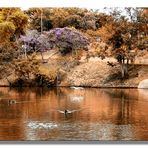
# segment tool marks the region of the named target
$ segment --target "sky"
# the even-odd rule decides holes
[[[78,7],[92,9],[96,9],[100,8],[100,9],[104,7],[148,7],[148,0],[0,0],[0,7],[20,7],[24,10],[29,8],[30,7]]]

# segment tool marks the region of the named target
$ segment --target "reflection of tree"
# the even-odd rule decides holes
[[[129,90],[128,92],[128,90],[124,89],[111,89],[104,91],[113,99],[110,99],[112,106],[111,104],[111,109],[113,105],[118,102],[118,107],[119,109],[116,121],[118,125],[119,124],[129,124],[133,122],[134,122],[134,113],[136,109],[135,104],[136,106],[137,98],[135,98],[135,94],[131,93],[130,91],[131,91],[135,92],[133,90]]]
[[[19,104],[17,107],[12,105],[8,105],[8,100],[7,100],[10,96],[11,99],[11,92],[13,95],[13,91],[9,90],[9,88],[3,88],[2,87],[1,92],[4,97],[1,101],[2,101],[0,105],[1,105],[0,108],[0,140],[22,140],[25,136],[24,130],[24,126],[22,126],[25,118],[24,113],[26,109],[25,109],[24,105],[19,106]],[[7,97],[8,95],[8,98]]]
[[[40,87],[29,88],[27,87],[23,87],[19,88],[21,87],[17,87],[15,88],[11,88],[10,90],[11,92],[15,92],[16,96],[18,95],[18,98],[26,98],[30,99],[34,96],[35,99],[41,99],[43,97],[47,96],[49,94],[51,94],[49,93],[54,91],[51,91],[55,89],[44,88]]]
[[[14,89],[9,90],[5,88],[0,90],[4,94],[9,94],[9,96],[15,98],[20,99],[21,95],[24,96],[23,100],[31,99],[32,103],[16,104],[10,105],[9,107],[5,105],[5,106],[0,107],[0,126],[5,132],[1,133],[0,131],[0,136],[5,134],[6,132],[5,128],[9,126],[4,123],[9,123],[12,130],[18,132],[16,137],[20,139],[20,136],[28,135],[32,134],[24,122],[36,121],[40,123],[44,123],[51,122],[58,123],[64,127],[60,127],[54,131],[48,130],[42,131],[36,130],[33,131],[36,139],[44,138],[47,139],[51,137],[57,138],[61,137],[68,138],[65,136],[71,136],[68,132],[72,133],[74,138],[78,136],[83,139],[95,139],[104,140],[108,139],[119,140],[129,140],[133,139],[133,136],[140,139],[142,139],[146,134],[141,131],[141,126],[147,125],[147,120],[146,116],[147,110],[145,102],[138,101],[136,100],[138,97],[138,91],[131,89],[89,89],[77,90],[66,88],[57,87],[59,88],[48,89],[34,88],[26,88],[18,91]],[[65,118],[63,114],[59,114],[56,109],[62,110],[66,108],[71,109],[81,109],[86,107],[86,110],[74,113]],[[81,94],[85,99],[80,102],[72,102],[69,96],[80,96]],[[135,136],[135,132],[132,131],[135,130],[137,135]],[[137,129],[134,128],[135,124]],[[143,129],[146,130],[145,126]],[[27,133],[22,133],[25,131]],[[25,130],[22,129],[25,128]]]
[[[74,90],[66,88],[62,88],[58,87],[57,90],[57,97],[59,105],[59,107],[64,106],[65,108],[63,109],[75,109],[76,106],[76,109],[79,109],[79,103],[74,105],[71,101],[70,98],[70,96],[79,96],[79,93],[74,91]]]
[[[113,98],[120,98],[124,97],[124,99],[129,99],[130,95],[129,97],[129,93],[128,95],[124,89],[106,89],[104,90],[111,98],[115,99]]]
[[[113,122],[116,126],[117,124],[117,128],[113,130],[114,136],[117,137],[117,140],[120,140],[125,138],[125,134],[127,134],[127,138],[132,138],[132,128],[131,128],[128,126],[134,123],[135,123],[135,119],[136,103],[137,101],[134,95],[130,92],[132,90],[120,89],[109,89],[105,91],[110,97],[111,97],[110,102],[109,112],[112,112],[109,114],[113,114],[114,108],[116,104],[117,106],[118,104],[116,113],[117,111],[116,117]],[[124,124],[128,131],[129,129],[128,133],[124,130],[119,126],[123,126]],[[128,134],[129,133],[131,134]]]
[[[67,105],[66,107],[67,103],[67,92],[66,94],[63,90],[63,88],[57,87],[55,91],[56,93],[56,98],[58,102],[58,105],[59,109],[63,109],[63,110],[67,108]],[[64,109],[63,106],[63,105],[66,106]],[[65,104],[63,104],[63,103],[64,103]]]

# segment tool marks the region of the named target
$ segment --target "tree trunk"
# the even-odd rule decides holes
[[[121,65],[121,70],[122,78],[125,78],[128,74],[128,64],[122,63],[121,63],[120,67]]]
[[[123,79],[125,76],[124,68],[124,64],[122,62],[121,65],[121,74]]]
[[[27,53],[26,48],[24,52],[25,59],[27,59]]]
[[[43,52],[41,51],[42,62],[44,62]]]
[[[8,81],[10,87],[12,84],[8,78],[6,77],[7,82]]]

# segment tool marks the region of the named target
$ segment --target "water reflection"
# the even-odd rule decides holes
[[[0,88],[0,140],[148,140],[148,118],[147,114],[148,110],[148,101],[146,98],[147,92],[141,90],[133,89],[94,89],[96,88],[82,89],[61,88],[51,89],[36,88],[30,89],[31,88],[18,89]],[[80,110],[77,112],[73,112],[65,116],[61,114],[56,110],[66,110],[64,109],[73,110]],[[7,105],[8,99],[12,99],[18,102],[26,102],[11,105]]]
[[[30,122],[26,125],[30,128],[33,129],[43,129],[41,128],[46,129],[52,129],[57,127],[57,124],[49,123],[44,122],[46,123],[43,122],[33,121],[32,121],[28,121]]]
[[[85,98],[82,96],[70,96],[70,100],[73,102],[80,102]]]

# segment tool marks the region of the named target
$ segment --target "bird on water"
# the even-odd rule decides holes
[[[66,109],[64,110],[57,110],[58,112],[63,114],[66,115],[71,114],[78,111],[79,111],[83,109],[71,110]]]
[[[34,102],[32,101],[21,101],[11,100],[12,99],[8,100],[8,103],[9,105],[21,103],[25,103]]]
[[[75,111],[71,111],[66,109],[64,111],[60,110],[56,110],[60,113],[62,113],[66,115],[67,114],[69,114]]]
[[[16,104],[17,103],[16,100],[8,100],[8,104]]]

